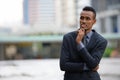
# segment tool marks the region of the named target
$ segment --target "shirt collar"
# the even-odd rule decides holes
[[[91,30],[90,32],[86,34],[87,38],[90,39],[93,33]]]

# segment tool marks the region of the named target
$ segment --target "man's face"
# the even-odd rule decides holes
[[[94,13],[90,11],[82,11],[80,15],[80,28],[84,28],[85,30],[90,31],[91,30],[93,25],[96,21],[96,19],[94,17]]]

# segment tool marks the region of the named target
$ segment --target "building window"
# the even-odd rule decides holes
[[[105,23],[105,19],[103,18],[99,19],[101,20],[101,32],[104,33],[106,32]]]
[[[113,33],[117,33],[118,31],[117,20],[117,16],[113,16],[111,17],[112,27],[112,31]]]
[[[120,0],[108,0],[110,1],[106,1],[107,5],[109,6],[113,5],[116,6],[116,4],[120,4]]]

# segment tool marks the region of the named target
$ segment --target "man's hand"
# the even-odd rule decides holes
[[[76,40],[76,41],[78,44],[82,41],[82,37],[83,38],[85,34],[85,30],[82,28],[78,30],[78,34]]]
[[[93,71],[97,71],[99,69],[99,65],[97,65],[93,70]]]

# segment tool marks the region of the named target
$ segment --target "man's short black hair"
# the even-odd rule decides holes
[[[96,18],[96,13],[95,9],[89,6],[85,6],[83,9],[83,11],[92,11],[94,14],[94,18]]]

